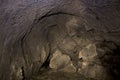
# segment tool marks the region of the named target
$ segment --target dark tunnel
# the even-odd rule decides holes
[[[120,80],[120,22],[120,0],[0,0],[0,80]]]

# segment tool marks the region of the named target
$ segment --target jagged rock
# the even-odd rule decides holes
[[[62,69],[61,70],[61,71],[71,73],[75,73],[77,70],[75,66],[74,66],[72,61],[69,61],[71,62]]]
[[[50,68],[54,69],[55,70],[59,70],[65,72],[76,72],[76,69],[73,64],[69,56],[61,53],[61,51],[57,50],[56,50],[54,54],[53,52],[53,56],[50,61],[50,65],[49,63]]]
[[[105,68],[99,65],[93,64],[92,65],[88,62],[83,62],[82,64],[82,68],[80,68],[78,72],[83,75],[87,77],[93,78],[99,80],[104,80],[106,77],[106,70],[104,69]]]
[[[72,41],[72,38],[68,36],[67,36],[63,39],[64,40],[60,42],[59,47],[63,52],[64,50],[64,53],[68,53],[69,55],[70,51],[72,52],[76,46],[77,45],[73,39]]]
[[[53,57],[51,58],[49,66],[51,66],[49,67],[55,69],[59,69],[63,68],[70,63],[70,57],[61,53],[61,51],[57,50],[56,50],[54,54],[53,52]]]
[[[18,67],[18,68],[14,65],[12,65],[12,70],[11,68],[12,72],[10,73],[11,77],[10,76],[11,80],[17,80],[15,79],[20,80],[24,79],[23,72],[23,68],[22,67]]]
[[[106,73],[104,67],[101,66],[101,63],[98,57],[98,52],[97,54],[96,48],[97,48],[95,44],[89,44],[89,45],[82,49],[79,54],[79,58],[83,60],[81,61],[79,61],[80,66],[78,71],[79,73],[92,78],[100,80],[103,79],[105,79],[106,75],[105,77]]]
[[[95,44],[89,44],[89,45],[82,49],[79,54],[79,58],[83,58],[81,59],[86,60],[92,59],[97,56],[96,48]]]
[[[66,22],[66,25],[65,25],[67,29],[69,35],[72,36],[76,35],[76,29],[77,29],[79,25],[78,24],[78,20],[74,17],[70,19],[68,20],[70,21]]]

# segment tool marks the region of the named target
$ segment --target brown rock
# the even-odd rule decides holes
[[[65,67],[66,65],[70,63],[70,57],[61,53],[61,51],[57,50],[56,50],[54,54],[53,52],[53,57],[51,58],[49,66],[50,66],[50,68],[56,69],[60,69]]]

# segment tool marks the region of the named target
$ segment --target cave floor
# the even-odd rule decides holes
[[[94,80],[96,79],[88,78],[87,78],[77,73],[70,73],[58,71],[48,70],[45,70],[41,71],[41,73],[37,74],[36,74],[33,76],[32,76],[30,80]]]

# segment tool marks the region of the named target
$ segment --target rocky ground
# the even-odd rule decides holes
[[[96,80],[91,78],[86,78],[86,77],[77,73],[69,73],[58,71],[60,72],[56,71],[58,72],[50,70],[46,71],[46,70],[42,72],[33,76],[32,77],[30,80]]]

